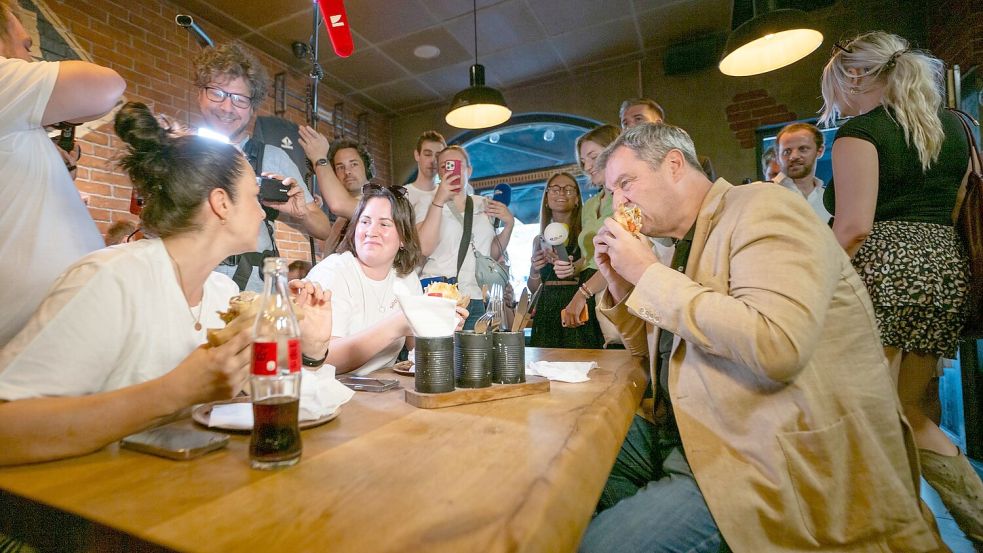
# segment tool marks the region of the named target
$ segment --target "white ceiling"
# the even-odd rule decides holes
[[[486,66],[487,85],[505,89],[532,81],[571,74],[579,67],[604,61],[642,56],[646,51],[689,39],[730,30],[733,0],[478,0],[478,40],[479,62]],[[455,93],[468,85],[468,69],[475,57],[471,0],[349,0],[345,3],[356,49],[350,58],[336,57],[325,32],[321,30],[321,64],[326,74],[325,84],[345,96],[385,114],[400,115],[449,101]],[[312,9],[310,0],[175,0],[180,5],[203,19],[206,34],[209,23],[297,68],[306,67],[292,53],[291,44],[295,41],[307,42],[311,33]],[[442,53],[434,59],[422,59],[413,55],[414,48],[426,44],[437,46]]]

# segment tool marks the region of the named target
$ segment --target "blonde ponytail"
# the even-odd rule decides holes
[[[864,91],[855,85],[853,79],[867,77],[865,88],[881,85],[883,89],[881,104],[892,114],[903,131],[906,143],[915,147],[923,170],[927,170],[938,158],[944,139],[944,134],[939,114],[943,96],[943,62],[927,53],[910,49],[907,41],[899,36],[877,31],[858,36],[833,54],[823,71],[822,90],[824,101],[820,122],[827,126],[833,125],[845,105],[850,105],[849,94]]]

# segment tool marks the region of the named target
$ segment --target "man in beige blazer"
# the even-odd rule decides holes
[[[735,552],[901,552],[946,551],[928,514],[920,509],[917,461],[883,354],[868,294],[842,249],[800,195],[767,183],[733,187],[721,178],[712,184],[701,171],[691,139],[681,128],[647,123],[627,131],[606,149],[598,161],[615,191],[615,204],[633,203],[643,212],[642,234],[680,239],[671,267],[658,262],[647,243],[609,218],[595,239],[596,262],[610,284],[599,306],[620,329],[631,353],[649,358],[655,389],[657,424],[636,418],[602,499],[602,511],[590,525],[581,546],[583,551],[718,551],[721,538]],[[659,331],[675,335],[664,364],[658,362]]]

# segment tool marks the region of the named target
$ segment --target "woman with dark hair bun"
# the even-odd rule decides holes
[[[242,331],[222,346],[206,347],[205,329],[225,326],[217,315],[240,290],[228,277],[211,271],[226,256],[250,250],[254,246],[256,229],[264,217],[254,172],[236,147],[193,135],[180,135],[161,125],[145,105],[130,102],[117,113],[115,129],[128,148],[121,162],[145,200],[141,224],[153,238],[96,251],[74,264],[59,278],[26,326],[0,353],[0,465],[42,461],[88,453],[149,426],[192,404],[230,398],[241,390],[249,373],[251,330]],[[316,359],[324,358],[331,329],[329,294],[312,284],[294,280],[290,285],[304,316],[301,325],[303,354]]]

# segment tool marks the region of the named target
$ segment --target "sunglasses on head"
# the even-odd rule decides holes
[[[404,186],[382,186],[377,184],[369,183],[364,185],[363,184],[361,191],[362,195],[369,195],[373,193],[386,192],[397,198],[405,198],[406,190]]]

